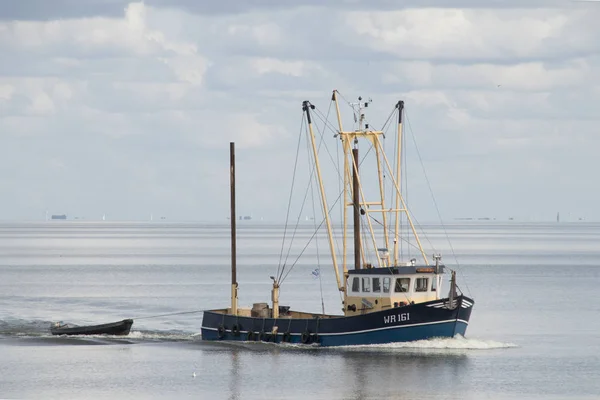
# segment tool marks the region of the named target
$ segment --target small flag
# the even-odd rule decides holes
[[[311,273],[315,279],[319,277],[320,275],[320,270],[318,267],[314,269]]]

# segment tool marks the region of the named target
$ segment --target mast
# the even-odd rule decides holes
[[[359,193],[358,170],[359,160],[358,153],[358,149],[354,148],[352,151],[354,161],[353,164],[353,197],[354,211],[353,215],[354,219],[354,248],[355,268],[356,270],[361,269],[361,251],[360,228],[360,200]]]
[[[370,140],[374,146],[378,136],[383,135],[383,131],[370,130],[368,124],[363,125],[365,118],[362,107],[367,108],[370,101],[362,103],[362,97],[358,98],[359,102],[350,104],[353,108],[355,112],[355,122],[359,122],[359,129],[352,131],[344,131],[342,125],[341,116],[337,99],[337,90],[333,91],[332,99],[336,104],[336,112],[339,126],[339,130],[338,134],[342,141],[344,153],[344,223],[343,239],[344,246],[343,250],[344,268],[345,276],[347,272],[346,265],[346,260],[347,244],[346,246],[348,220],[346,207],[354,207],[353,196],[350,192],[351,191],[350,182],[352,178],[349,165],[350,161],[357,168],[359,163],[352,157],[350,146],[350,142],[358,143],[358,138],[364,138]],[[360,181],[361,177],[357,174],[356,180],[358,181],[359,197],[363,199],[359,202],[359,206],[365,205],[358,210],[365,215],[371,239],[375,248],[377,248],[376,240],[369,213],[369,206],[374,205],[379,205],[383,207],[383,197],[380,201],[372,202],[366,202],[362,187]],[[378,266],[382,266],[379,254],[375,252]],[[366,262],[364,248],[361,252],[362,262]],[[356,114],[356,110],[353,106],[358,106],[358,117]],[[362,240],[359,245],[363,245]]]
[[[404,105],[404,101],[398,101],[396,107],[398,110],[397,144],[397,154],[396,177],[398,189],[396,196],[395,209],[396,207],[395,216],[395,226],[394,249],[394,265],[398,265],[399,260],[398,255],[399,239],[400,235],[399,228],[400,207],[401,185],[401,171],[402,149],[401,145],[402,141],[402,116]]]
[[[316,108],[308,101],[304,101],[302,107],[303,111],[306,113],[311,142],[314,155],[315,165],[321,194],[322,206],[328,233],[330,251],[337,282],[338,288],[341,292],[346,289],[341,285],[337,262],[330,219],[326,197],[321,173],[319,160],[315,137],[312,126],[312,121],[310,113],[310,110]]]
[[[344,279],[344,290],[346,290],[348,273],[347,264],[347,207],[345,206],[349,201],[346,188],[349,186],[349,170],[348,157],[344,156],[348,153],[349,143],[345,135],[342,134],[343,131],[341,115],[337,99],[337,90],[333,90],[331,100],[335,102],[336,108],[336,112],[339,129],[338,133],[342,144],[344,155],[343,188],[344,186],[343,195],[343,236],[342,263]]]
[[[237,289],[238,287],[236,273],[236,216],[235,193],[235,143],[230,141],[230,184],[231,226],[231,315],[237,315]]]
[[[344,185],[343,200],[343,247],[344,289],[347,285],[347,273],[348,229],[350,222],[350,217],[347,213],[347,207],[353,207],[355,268],[361,268],[367,261],[367,252],[360,235],[366,229],[373,243],[375,264],[380,267],[399,265],[399,254],[401,230],[400,224],[401,212],[406,214],[407,222],[425,263],[429,263],[401,191],[403,119],[404,101],[400,100],[394,106],[398,110],[397,129],[397,159],[389,161],[381,141],[386,137],[383,131],[370,128],[365,116],[364,110],[368,107],[371,100],[363,101],[362,97],[358,97],[358,103],[348,103],[354,111],[354,120],[357,125],[355,129],[346,131],[343,129],[337,90],[333,90],[331,100],[335,102],[336,112],[339,127],[336,136],[340,138],[344,154],[343,179]],[[379,199],[370,202],[366,199],[358,168],[359,161],[353,148],[358,148],[359,139],[365,139],[374,147],[379,181]],[[391,207],[386,206],[384,180],[385,171],[389,171],[391,180],[395,193],[395,199],[390,199]],[[372,219],[382,225],[385,247],[380,249],[377,245]],[[389,241],[392,234],[394,243],[393,256],[386,251],[380,254],[380,250],[389,249]],[[382,213],[383,224],[371,217],[371,213]],[[390,223],[394,219],[394,232],[388,228],[388,212]],[[364,214],[366,226],[360,227],[360,218]]]
[[[408,209],[404,200],[400,193],[400,188],[396,179],[392,176],[391,178],[392,182],[395,187],[397,194],[399,197],[402,207],[399,211],[405,212],[407,219],[408,223],[411,228],[414,237],[417,243],[417,245],[426,264],[428,263],[426,255],[419,238],[418,234],[410,216]],[[391,167],[387,158],[388,157],[383,156],[388,170],[391,170]]]

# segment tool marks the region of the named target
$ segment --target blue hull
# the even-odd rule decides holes
[[[259,341],[278,343],[315,344],[322,346],[340,346],[380,344],[421,340],[437,337],[453,337],[457,334],[465,335],[474,301],[464,296],[459,296],[454,309],[446,308],[447,299],[395,308],[351,317],[334,317],[315,314],[312,318],[275,319],[269,318],[243,317],[225,314],[222,310],[206,311],[203,318],[202,340]]]

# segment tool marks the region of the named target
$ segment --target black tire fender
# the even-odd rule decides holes
[[[306,331],[302,333],[301,337],[301,341],[303,344],[307,344],[310,343],[311,337],[311,335],[309,331]]]
[[[226,331],[225,326],[221,324],[218,328],[217,331],[218,338],[221,339],[225,337]]]

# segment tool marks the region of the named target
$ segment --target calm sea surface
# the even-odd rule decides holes
[[[455,266],[454,252],[460,264],[458,276],[460,289],[477,300],[466,337],[380,346],[366,346],[330,349],[254,343],[231,344],[201,342],[202,309],[225,307],[229,302],[229,229],[226,225],[52,221],[40,223],[0,223],[0,398],[55,399],[173,398],[222,399],[599,399],[600,391],[600,224],[584,223],[536,224],[466,223],[445,226],[453,248],[449,247],[443,227],[430,225],[423,228],[436,250],[442,252],[446,265]],[[238,273],[240,305],[270,301],[270,276],[276,273],[280,258],[283,227],[240,220],[238,227]],[[322,300],[327,313],[340,313],[341,303],[323,234],[319,236],[318,247],[310,246],[282,284],[281,303],[297,310],[321,312]],[[52,337],[48,327],[54,320],[88,325],[124,319],[136,318],[131,334],[126,337]],[[291,264],[314,230],[307,225],[299,230],[287,264]],[[310,272],[320,263],[322,279],[314,279]],[[157,315],[190,311],[186,314],[149,318]]]

